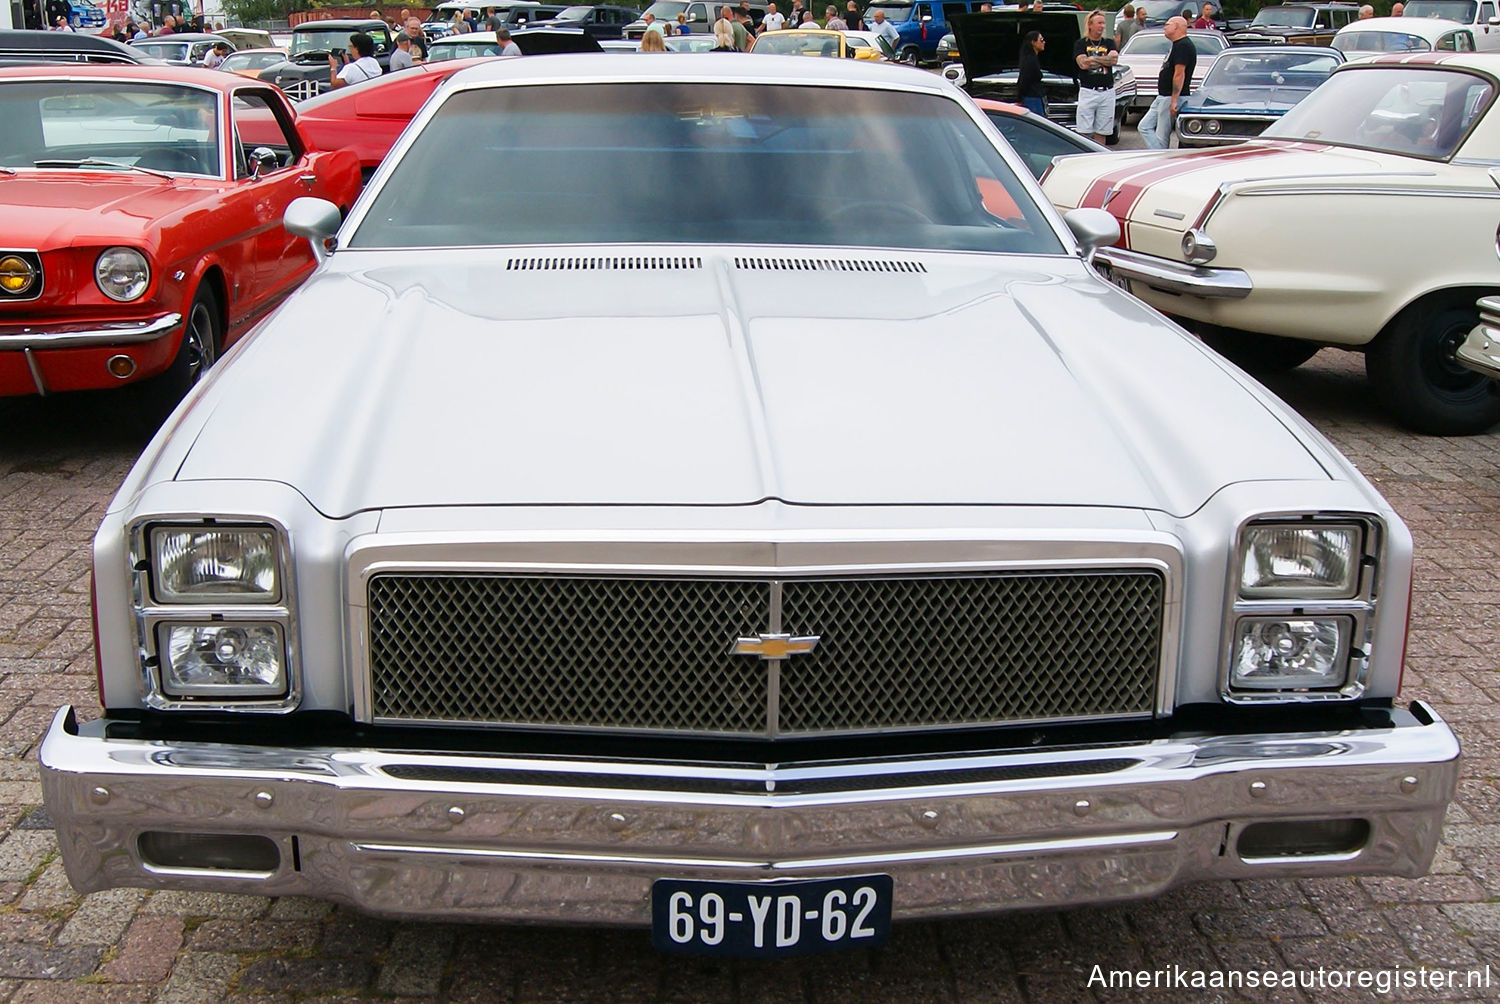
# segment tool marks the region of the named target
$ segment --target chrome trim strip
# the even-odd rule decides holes
[[[1489,201],[1500,200],[1500,192],[1480,190],[1452,189],[1430,189],[1366,186],[1306,186],[1257,189],[1236,191],[1236,195],[1247,197],[1260,196],[1327,195],[1355,195],[1476,199]]]
[[[148,321],[126,322],[85,327],[53,327],[41,330],[30,327],[14,328],[0,328],[0,350],[46,349],[125,345],[153,340],[171,332],[183,323],[183,314],[169,313]]]
[[[1097,837],[1062,837],[1053,839],[952,847],[930,850],[778,860],[687,858],[668,856],[627,855],[577,852],[557,852],[385,843],[354,842],[353,847],[360,852],[420,855],[437,855],[459,859],[516,859],[596,865],[645,865],[664,869],[706,867],[760,871],[788,871],[857,868],[899,863],[947,861],[962,858],[985,858],[1145,846],[1173,841],[1180,835],[1174,829]]]
[[[625,552],[634,560],[620,563],[538,562],[483,560],[484,550],[513,554],[535,542],[478,541],[455,545],[439,537],[418,535],[410,544],[396,544],[375,534],[353,542],[348,550],[346,632],[354,720],[371,724],[534,729],[635,734],[630,730],[483,723],[429,722],[375,718],[367,627],[368,593],[371,580],[380,573],[528,574],[532,575],[757,578],[773,583],[772,624],[780,628],[780,583],[793,578],[963,575],[1001,571],[1103,571],[1132,568],[1154,570],[1163,578],[1163,604],[1155,713],[1166,717],[1175,706],[1184,590],[1181,553],[1161,538],[1140,541],[1071,539],[976,542],[1014,552],[1010,560],[904,562],[912,547],[937,551],[957,544],[967,550],[969,542],[950,540],[904,540],[897,538],[856,542],[872,559],[871,564],[789,564],[779,566],[718,564],[737,544],[696,541],[570,541],[569,551]],[[909,731],[983,728],[984,723],[917,727]],[[870,734],[870,728],[845,732],[798,733],[799,737]],[[643,548],[662,553],[663,564],[640,563]],[[1137,720],[1147,715],[1093,716],[1086,721]],[[765,660],[779,697],[779,661]],[[996,723],[1004,726],[1063,722],[1060,718]],[[702,553],[703,564],[681,563]],[[715,733],[668,732],[674,735],[719,735]],[[815,543],[836,547],[849,542],[824,541]],[[766,544],[788,554],[789,545]],[[563,552],[556,545],[546,548],[560,558]],[[644,734],[662,735],[664,730],[645,730]],[[426,550],[429,558],[412,557]]]
[[[1244,299],[1253,291],[1253,284],[1247,273],[1238,269],[1194,266],[1116,247],[1098,249],[1095,258],[1107,264],[1111,271],[1133,281],[1138,281],[1151,288],[1171,293],[1217,299]]]

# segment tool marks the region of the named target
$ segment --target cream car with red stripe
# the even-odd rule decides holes
[[[1247,364],[1285,368],[1299,364],[1324,345],[1364,351],[1372,385],[1400,420],[1416,430],[1443,435],[1478,433],[1500,422],[1498,385],[1457,364],[1454,351],[1477,321],[1476,298],[1500,292],[1497,228],[1500,219],[1500,123],[1500,55],[1430,53],[1347,64],[1256,141],[1227,149],[1145,152],[1060,158],[1042,181],[1050,200],[1061,209],[1104,207],[1121,222],[1120,243],[1097,253],[1097,263],[1139,296]]]

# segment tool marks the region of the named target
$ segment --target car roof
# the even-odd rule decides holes
[[[1349,60],[1334,72],[1375,67],[1410,66],[1417,68],[1455,69],[1479,73],[1500,82],[1500,53],[1461,52],[1427,52],[1416,53],[1393,53],[1362,56]]]
[[[230,41],[221,36],[211,33],[176,33],[166,36],[158,36],[137,40],[130,44],[138,46],[180,43],[191,43],[203,41]]]
[[[64,51],[69,52],[102,53],[128,56],[134,59],[140,58],[137,52],[128,46],[111,38],[84,33],[47,31],[23,29],[0,29],[0,50],[11,52],[35,52],[40,53]]]
[[[365,19],[325,19],[306,21],[292,27],[293,32],[318,29],[347,29],[379,26],[387,29],[390,27],[384,22],[367,18]]]

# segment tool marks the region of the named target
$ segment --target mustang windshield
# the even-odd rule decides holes
[[[1263,136],[1329,143],[1435,159],[1450,158],[1474,122],[1481,116],[1494,97],[1494,88],[1481,77],[1461,72],[1394,67],[1335,72],[1310,96],[1265,131]]]
[[[55,167],[86,167],[90,170],[137,167],[148,170],[214,176],[221,173],[216,95],[200,89],[160,84],[56,80],[7,82],[0,85],[0,167],[29,168],[42,164]]]
[[[881,90],[780,85],[673,83],[514,85],[459,91],[446,99],[378,191],[349,245],[356,248],[624,242],[837,245],[1044,253],[1063,250],[1046,217],[986,134],[954,99]],[[568,192],[565,198],[537,199],[536,191]]]
[[[839,56],[839,39],[836,35],[816,34],[789,32],[768,32],[757,37],[752,50],[758,54],[820,56]]]

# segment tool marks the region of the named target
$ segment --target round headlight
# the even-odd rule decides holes
[[[1186,122],[1186,128],[1188,132],[1196,134],[1201,132],[1203,128],[1203,124],[1201,120],[1197,119],[1191,119]]]
[[[37,272],[31,263],[20,257],[11,255],[0,258],[0,289],[11,295],[21,295],[30,290],[36,282]]]
[[[1217,120],[1209,119],[1206,124],[1206,130],[1211,134],[1218,134],[1221,130],[1221,123]]]
[[[150,271],[146,258],[139,252],[131,248],[113,247],[104,251],[96,261],[96,285],[107,297],[120,302],[132,301],[142,296],[149,285]]]

